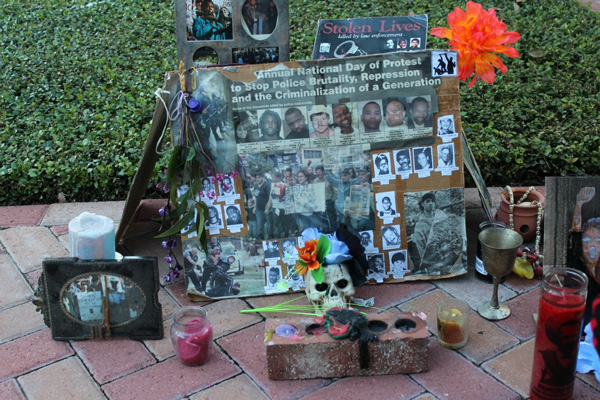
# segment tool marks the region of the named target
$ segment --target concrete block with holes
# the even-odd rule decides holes
[[[354,376],[400,374],[424,372],[428,370],[429,350],[429,333],[425,322],[409,312],[394,312],[392,313],[368,314],[367,329],[379,336],[379,342],[368,342],[369,362],[367,368],[360,368],[358,342],[345,339],[337,340],[325,333],[317,334],[319,325],[312,318],[300,317],[281,319],[267,319],[265,329],[273,335],[267,341],[267,362],[269,378],[275,380],[307,379],[318,378],[334,378],[348,376]],[[277,327],[283,324],[293,325],[299,332],[294,338],[282,337],[274,333]]]

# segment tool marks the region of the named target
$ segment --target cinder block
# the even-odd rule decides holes
[[[304,338],[297,340],[282,337],[273,333],[267,344],[267,359],[269,378],[275,380],[307,379],[318,378],[334,378],[348,376],[361,376],[418,373],[428,371],[429,349],[429,335],[426,322],[408,312],[396,313],[368,314],[367,328],[379,336],[379,342],[368,342],[370,361],[366,369],[360,369],[358,341],[351,341],[347,339],[335,340],[326,333],[318,335],[307,334],[316,324],[313,318],[302,317],[283,319],[267,319],[265,329],[272,332],[281,324],[293,325]]]

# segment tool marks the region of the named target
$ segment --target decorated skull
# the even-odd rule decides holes
[[[324,274],[323,282],[319,284],[314,280],[310,272],[305,274],[306,287],[305,291],[309,300],[314,307],[317,314],[324,314],[328,309],[335,307],[348,308],[349,297],[355,294],[355,289],[346,264],[341,263],[323,266]]]

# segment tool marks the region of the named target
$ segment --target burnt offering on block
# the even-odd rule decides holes
[[[348,376],[361,376],[418,373],[428,371],[429,349],[429,333],[425,322],[409,312],[392,312],[377,314],[366,314],[367,321],[362,329],[367,333],[378,337],[378,341],[369,341],[365,344],[369,360],[368,365],[364,365],[364,353],[362,357],[359,340],[335,339],[323,329],[319,329],[321,321],[306,317],[279,319],[267,319],[265,329],[272,333],[267,341],[267,365],[270,379],[281,380],[323,378],[334,378]],[[277,335],[277,328],[282,325],[293,326],[294,335]],[[361,368],[361,357],[364,366]]]

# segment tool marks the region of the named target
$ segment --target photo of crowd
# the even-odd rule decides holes
[[[236,48],[232,49],[232,59],[235,63],[242,64],[254,64],[278,62],[279,60],[279,48],[275,47],[251,47],[249,48]]]
[[[66,287],[61,296],[63,306],[70,315],[79,321],[94,325],[101,325],[105,318],[104,306],[108,303],[109,311],[110,325],[115,326],[121,325],[136,319],[145,309],[144,295],[139,287],[129,280],[115,275],[98,273],[77,278]]]
[[[343,223],[353,232],[374,229],[374,208],[369,157],[365,155],[363,146],[359,145],[342,154],[333,155],[329,154],[327,166],[324,162],[325,158],[322,150],[295,150],[272,152],[269,156],[272,165],[269,170],[249,171],[244,182],[244,201],[248,223],[250,240],[265,240],[275,238],[297,237],[305,228],[314,227],[323,232],[332,232]]]

